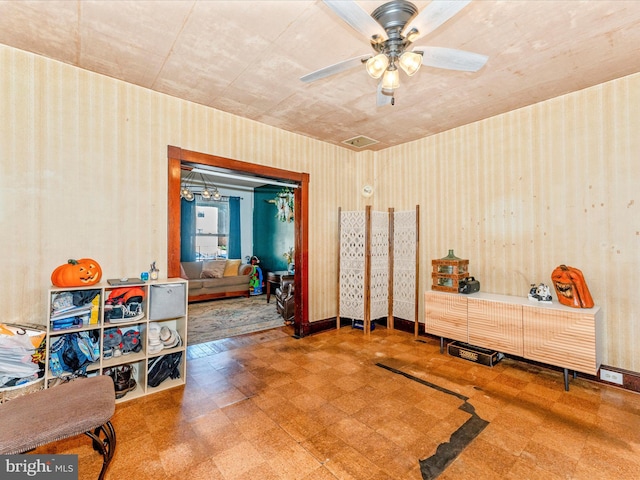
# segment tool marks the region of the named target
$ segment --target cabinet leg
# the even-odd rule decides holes
[[[569,369],[565,368],[563,370],[564,377],[565,391],[569,391],[569,381],[568,370]]]

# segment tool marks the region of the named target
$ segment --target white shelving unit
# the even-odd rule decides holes
[[[50,366],[50,350],[55,341],[64,335],[82,331],[95,332],[99,336],[100,358],[88,366],[86,370],[87,375],[106,374],[105,370],[114,368],[128,364],[133,366],[133,376],[138,386],[116,401],[126,401],[184,384],[186,377],[186,354],[188,311],[187,292],[187,281],[181,278],[171,278],[163,280],[150,281],[135,285],[114,286],[107,283],[102,283],[86,287],[53,288],[48,291],[47,351],[45,366],[45,389],[54,385],[58,378],[52,372]],[[62,292],[76,292],[84,290],[98,290],[99,299],[95,301],[91,314],[85,316],[84,323],[80,326],[58,330],[53,329],[51,315],[54,298]],[[138,287],[144,291],[143,307],[144,317],[135,320],[111,322],[105,316],[105,303],[114,289]],[[104,332],[112,328],[119,328],[122,333],[132,329],[139,331],[142,348],[139,352],[132,352],[117,356],[105,358],[104,339]],[[155,387],[148,386],[148,367],[151,359],[171,353],[182,352],[182,358],[179,369],[180,377],[174,379],[168,378]],[[148,331],[150,322],[155,322],[176,331],[181,338],[181,342],[173,348],[164,348],[158,352],[149,353]]]

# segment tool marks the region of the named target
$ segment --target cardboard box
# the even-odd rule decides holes
[[[504,357],[504,354],[494,351],[457,341],[455,341],[448,344],[447,348],[449,355],[457,357],[480,364],[492,367]]]

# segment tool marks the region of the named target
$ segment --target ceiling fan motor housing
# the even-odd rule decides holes
[[[405,0],[394,0],[380,6],[373,11],[371,15],[383,28],[387,34],[388,40],[384,41],[377,37],[372,38],[371,43],[374,49],[380,53],[384,53],[394,57],[399,56],[410,43],[402,36],[401,32],[409,21],[415,17],[418,12],[417,7],[412,3]]]

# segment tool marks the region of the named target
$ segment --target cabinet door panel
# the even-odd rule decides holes
[[[505,353],[523,356],[522,305],[476,299],[469,297],[468,302],[468,319],[469,343],[475,345]]]
[[[430,334],[461,341],[468,342],[467,323],[467,301],[466,297],[455,294],[446,294],[427,291],[425,294],[425,331]]]
[[[523,311],[524,343],[524,357],[557,366],[593,375],[597,374],[599,363],[596,357],[596,320],[594,315],[579,311],[573,312],[551,309],[536,308],[524,306]]]

